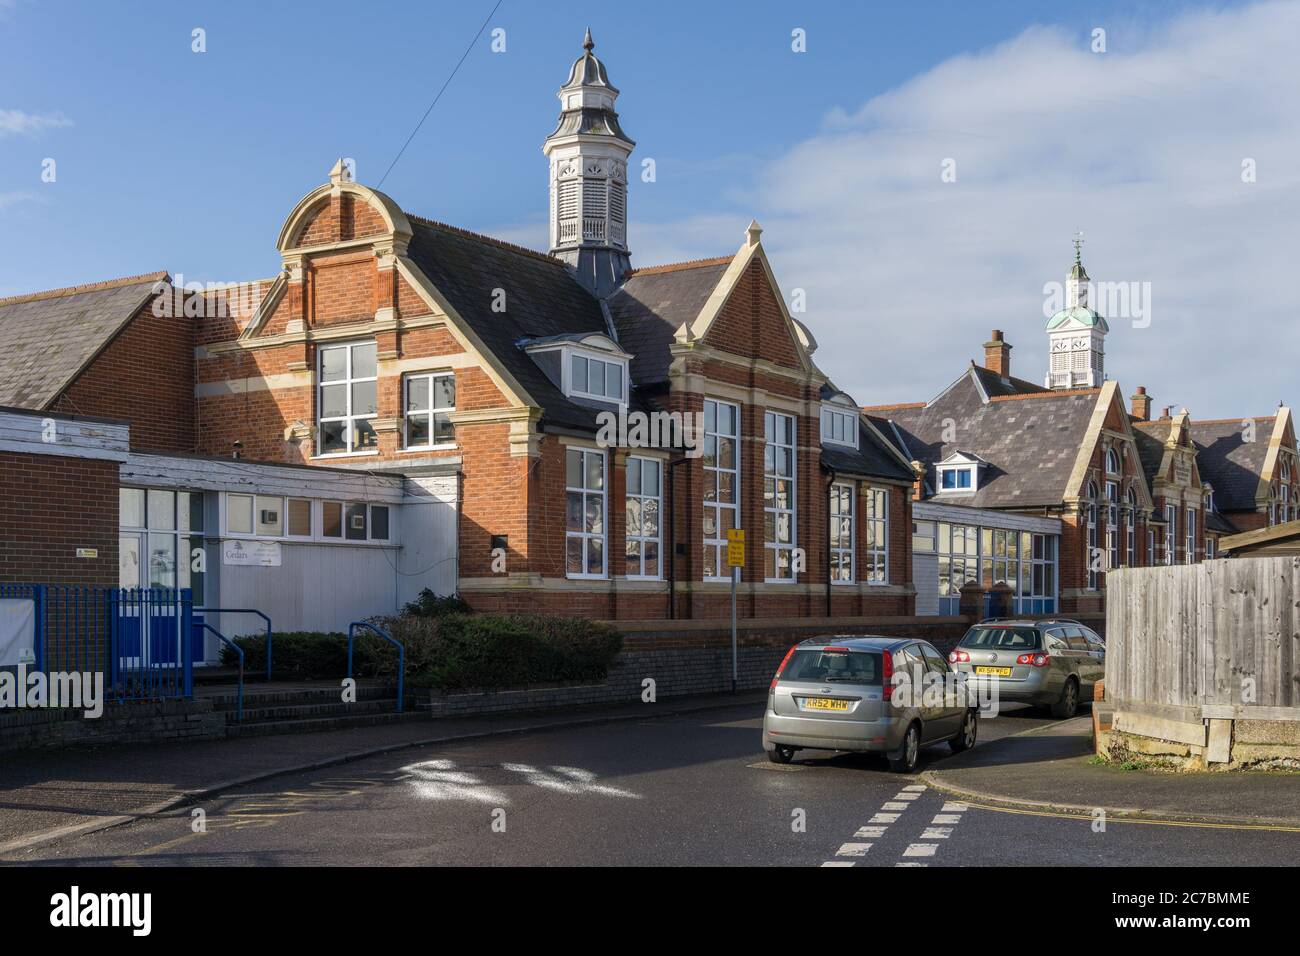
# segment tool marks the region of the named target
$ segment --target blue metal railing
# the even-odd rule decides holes
[[[350,623],[348,633],[347,662],[347,677],[352,679],[353,671],[353,647],[355,631],[359,628],[367,629],[386,640],[398,649],[399,658],[397,688],[397,713],[403,712],[404,702],[404,645],[382,629],[368,622],[360,621]]]
[[[265,622],[266,628],[266,679],[269,683],[272,679],[272,622],[268,615],[257,609],[243,608],[205,608],[200,609],[206,614],[212,613],[221,614],[252,614],[258,616]]]
[[[236,653],[239,663],[239,677],[237,687],[236,721],[242,721],[243,713],[244,687],[244,675],[245,653],[243,649],[212,626],[204,622],[200,626],[212,634]]]
[[[194,622],[191,590],[161,588],[131,589],[45,584],[0,584],[0,599],[32,602],[33,644],[29,670],[47,673],[104,673],[108,697],[121,701],[174,699],[192,696]]]

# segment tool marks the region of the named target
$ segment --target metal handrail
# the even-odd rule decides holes
[[[237,696],[236,721],[242,721],[243,711],[244,683],[244,667],[245,655],[244,650],[205,621],[200,625],[236,652],[239,662],[239,678],[237,686]]]
[[[272,623],[270,618],[260,610],[245,608],[205,608],[197,609],[206,613],[229,614],[243,613],[257,615],[265,621],[266,625],[266,679],[268,683],[272,680]]]
[[[350,623],[348,633],[347,660],[347,678],[351,679],[353,674],[353,647],[354,635],[357,628],[365,628],[375,633],[397,647],[399,655],[399,664],[397,690],[397,713],[403,712],[404,700],[404,645],[382,629],[365,621],[359,621]]]

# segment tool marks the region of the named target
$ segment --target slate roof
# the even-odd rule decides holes
[[[543,423],[582,429],[594,428],[598,405],[581,404],[566,397],[519,345],[522,341],[572,333],[609,333],[600,304],[571,274],[562,260],[480,235],[408,214],[413,232],[407,254],[543,410]],[[505,312],[492,312],[493,289],[505,290]]]
[[[943,494],[933,500],[976,507],[1007,508],[1048,506],[1061,503],[1100,393],[1097,389],[1052,392],[1043,390],[983,402],[968,375],[966,386],[960,380],[938,398],[925,406],[899,406],[868,409],[867,414],[888,420],[903,441],[905,454],[924,463],[929,470],[928,481],[933,490],[933,465],[957,451],[976,455],[988,462],[975,493],[962,495]],[[945,443],[942,439],[947,418],[955,420],[955,442]]]
[[[853,475],[900,480],[910,482],[914,479],[911,471],[879,440],[863,422],[859,420],[859,449],[833,444],[822,444],[821,461],[843,476]],[[881,429],[888,435],[888,429]]]
[[[1172,420],[1157,420],[1145,422],[1133,422],[1133,432],[1138,453],[1148,485],[1152,484],[1159,475],[1165,449],[1164,444],[1172,427]]]
[[[695,319],[718,284],[731,260],[731,256],[682,264],[633,271],[623,285],[609,300],[609,307],[622,347],[634,355],[630,369],[632,380],[643,386],[667,381],[670,363],[669,348],[678,327]]]
[[[169,279],[166,271],[83,286],[0,299],[0,405],[36,409],[45,409],[56,398],[150,298],[157,282]]]
[[[1191,422],[1192,439],[1197,448],[1197,464],[1203,482],[1208,482],[1213,486],[1216,506],[1221,512],[1252,511],[1257,507],[1255,498],[1276,416],[1255,418],[1255,441],[1246,443],[1242,423],[1245,419]]]

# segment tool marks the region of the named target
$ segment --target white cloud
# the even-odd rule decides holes
[[[20,110],[0,109],[0,137],[7,135],[36,135],[48,129],[66,127],[73,125],[71,121],[58,112],[41,114],[28,113]]]
[[[807,290],[807,321],[822,345],[816,359],[838,384],[864,403],[925,399],[954,379],[996,326],[1014,346],[1013,373],[1040,382],[1046,366],[1043,283],[1062,280],[1073,256],[1069,238],[1077,228],[1085,232],[1084,260],[1094,280],[1151,282],[1152,322],[1146,329],[1112,317],[1106,369],[1128,392],[1145,384],[1158,405],[1186,406],[1200,418],[1266,413],[1280,399],[1300,403],[1291,366],[1297,341],[1293,282],[1300,186],[1300,64],[1292,49],[1300,28],[1300,4],[1270,3],[1230,11],[1198,12],[1140,28],[1110,27],[1108,54],[1090,53],[1088,35],[1037,26],[995,48],[951,59],[858,107],[829,112],[820,134],[760,167],[748,191],[752,209],[672,223],[633,222],[634,261],[643,265],[730,252],[739,246],[749,211],[758,215],[782,286]],[[957,182],[940,182],[941,162],[956,159]],[[1242,160],[1258,163],[1258,182],[1241,182]]]

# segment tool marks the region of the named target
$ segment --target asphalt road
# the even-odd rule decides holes
[[[761,715],[750,707],[498,738],[380,756],[340,767],[283,777],[175,813],[37,848],[23,863],[122,865],[815,865],[896,866],[1016,865],[1187,866],[1292,864],[1300,837],[1232,828],[1109,822],[1103,833],[1078,818],[998,811],[956,802],[916,778],[890,773],[884,759],[854,755],[805,756],[785,767],[768,763],[760,744]],[[1052,722],[1031,711],[1013,710],[981,724],[981,744]],[[949,751],[943,745],[924,752],[923,767],[941,766]],[[203,811],[205,831],[195,832],[194,809]]]

